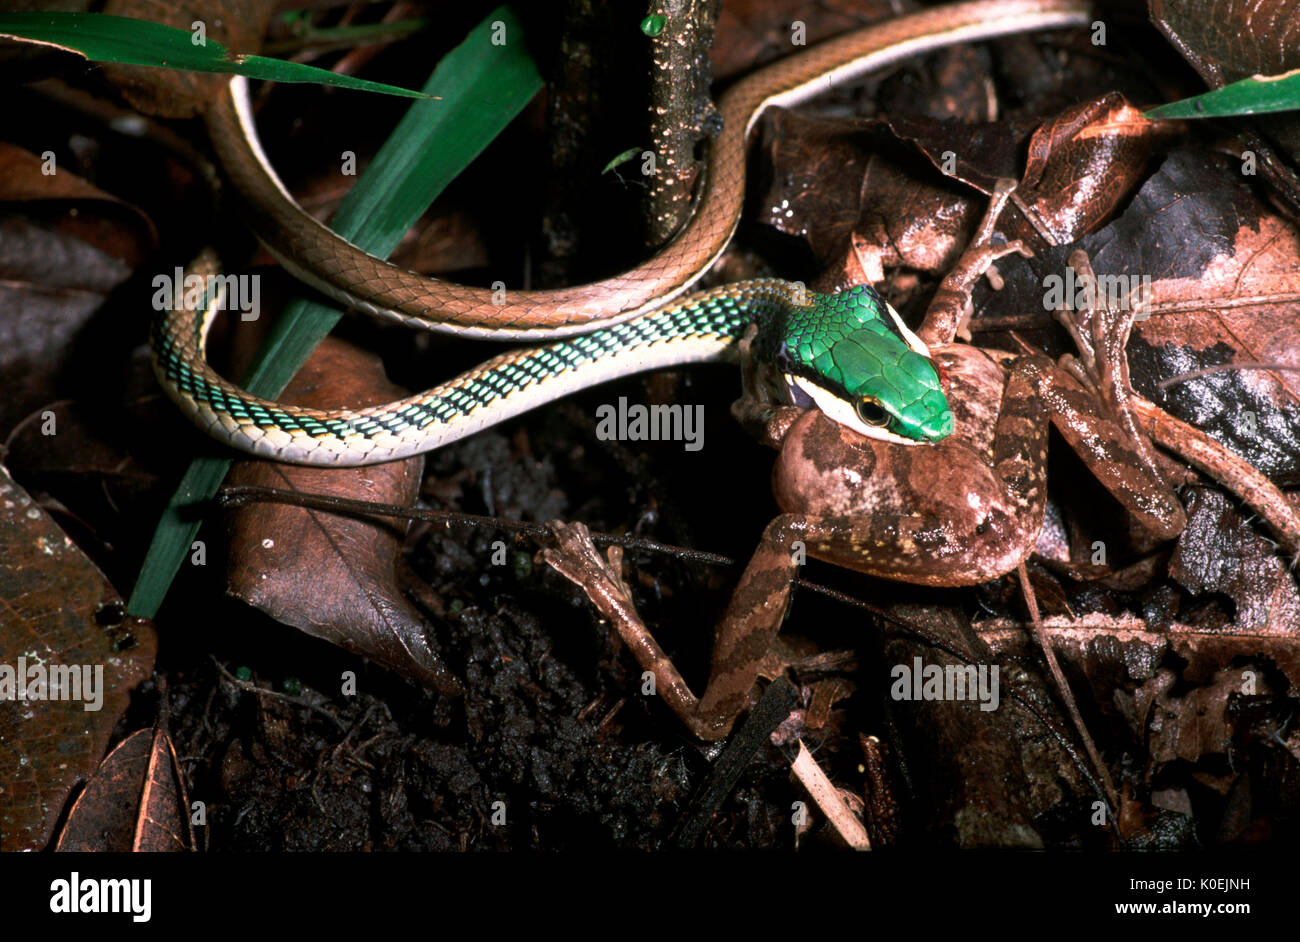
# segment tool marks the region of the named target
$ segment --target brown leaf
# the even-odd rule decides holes
[[[1179,677],[1190,683],[1202,683],[1236,658],[1270,659],[1293,685],[1300,679],[1300,636],[1292,629],[1260,632],[1244,631],[1236,632],[1175,622],[1160,631],[1150,630],[1145,621],[1134,616],[1093,613],[1075,616],[1044,619],[1044,629],[1063,665],[1070,665],[1088,679],[1093,698],[1107,709],[1114,704],[1132,724],[1141,724],[1142,705],[1117,703],[1117,692],[1138,687],[1156,676],[1162,660],[1171,653],[1185,662]],[[1031,641],[1025,625],[1004,619],[994,619],[979,623],[978,635],[997,656],[1020,656]]]
[[[1113,720],[1120,719],[1130,733],[1133,746],[1144,745],[1149,753],[1136,767],[1145,767],[1145,782],[1158,784],[1167,794],[1156,798],[1128,783],[1123,784],[1118,822],[1124,838],[1155,846],[1172,846],[1180,840],[1159,828],[1156,806],[1186,811],[1187,805],[1177,794],[1196,784],[1223,794],[1234,788],[1240,771],[1277,758],[1279,745],[1291,748],[1273,733],[1287,722],[1292,712],[1288,699],[1273,692],[1279,684],[1294,686],[1300,661],[1300,638],[1292,631],[1226,633],[1175,623],[1158,632],[1132,616],[1114,617],[1095,613],[1075,618],[1049,618],[1044,628],[1075,690],[1090,727],[1110,756],[1124,750],[1126,740]],[[978,634],[999,659],[1024,657],[1035,648],[1028,626],[1000,619],[981,623]],[[1219,758],[1207,766],[1168,765],[1174,761],[1193,763],[1206,756]],[[1198,789],[1188,793],[1199,816]],[[1112,722],[1092,720],[1098,712]],[[1236,765],[1222,761],[1226,752]],[[1279,679],[1272,664],[1287,677]]]
[[[73,786],[91,775],[106,749],[114,727],[126,707],[130,690],[151,674],[157,639],[149,621],[125,618],[123,602],[101,574],[17,484],[0,467],[0,594],[5,602],[0,612],[0,669],[36,682],[39,672],[55,668],[82,668],[78,681],[90,670],[90,684],[69,689],[81,699],[27,699],[21,703],[0,701],[0,850],[39,850],[47,845]],[[16,696],[18,690],[11,684],[7,696]]]
[[[1021,122],[968,126],[921,117],[895,115],[884,121],[813,118],[777,110],[770,122],[772,181],[763,201],[768,224],[788,234],[806,238],[819,262],[846,272],[845,282],[881,282],[888,267],[943,274],[953,265],[984,209],[982,198],[955,195],[945,176],[989,195],[1001,177],[1019,177],[1020,155],[1028,147],[1029,157],[1017,198],[1034,211],[1038,227],[1050,231],[1058,242],[1069,242],[1097,228],[1128,198],[1155,151],[1174,133],[1169,125],[1149,122],[1119,94],[1109,94],[1066,110],[1040,127]],[[1017,210],[1007,210],[999,223],[1007,238],[1041,242],[1038,230]]]
[[[1151,0],[1151,18],[1207,80],[1233,81],[1251,74],[1276,74],[1300,66],[1300,52],[1295,43],[1295,3],[1289,0]]]
[[[386,518],[363,519],[265,502],[242,507],[230,514],[228,525],[230,548],[227,592],[281,621],[448,692],[459,689],[430,646],[426,624],[396,584],[396,567],[406,523]],[[238,462],[228,478],[229,485],[257,485],[351,499],[412,506],[418,494],[423,459],[417,458],[365,468],[326,469],[290,466],[266,461]],[[386,381],[378,358],[329,338],[320,345],[280,400],[320,408],[352,407],[399,397],[403,392]]]
[[[6,379],[6,394],[0,402],[0,428],[7,432],[36,409],[49,407],[54,380],[78,351],[77,339],[84,339],[87,325],[110,293],[129,277],[134,266],[153,249],[157,238],[151,222],[140,210],[111,196],[58,164],[54,174],[43,174],[44,160],[20,148],[0,142],[0,201],[21,205],[21,213],[0,219],[0,367]]]
[[[887,0],[805,0],[802,4],[781,0],[731,0],[723,5],[717,21],[717,40],[710,56],[715,80],[751,70],[764,63],[789,54],[793,21],[806,23],[806,42],[811,45],[841,34],[875,20],[895,15]]]
[[[1033,720],[1005,695],[996,709],[986,710],[974,699],[924,699],[914,666],[964,667],[967,663],[984,669],[986,680],[998,676],[999,662],[961,613],[951,607],[893,605],[890,618],[924,632],[923,637],[940,639],[964,657],[960,660],[909,633],[891,632],[885,643],[885,662],[909,671],[914,682],[909,695],[893,705],[892,714],[902,733],[899,760],[909,767],[914,780],[927,783],[924,788],[932,791],[944,828],[950,830],[957,845],[964,847],[1042,847],[1044,838],[1034,825],[1035,814],[1041,811],[1042,789],[1035,788],[1022,725]],[[1055,782],[1072,776],[1069,769],[1061,767],[1055,755],[1050,778]]]
[[[777,109],[765,125],[770,134],[769,159],[773,169],[769,186],[762,198],[760,219],[781,232],[807,240],[815,258],[824,266],[843,272],[848,257],[867,281],[880,282],[887,267],[937,272],[954,261],[978,218],[979,208],[943,190],[938,174],[920,179],[914,169],[915,149],[900,143],[885,122],[810,117]]]
[[[51,174],[44,158],[7,142],[0,142],[0,201],[21,204],[27,213],[36,214],[47,208],[56,214],[49,221],[50,228],[65,238],[80,239],[135,268],[158,243],[157,233],[151,220],[142,210],[102,190],[83,178],[56,163]],[[109,225],[121,221],[126,225]],[[48,207],[38,205],[48,201]]]
[[[1169,671],[1163,671],[1148,684],[1154,688],[1151,696],[1145,696],[1145,690],[1138,690],[1138,703],[1151,703],[1147,731],[1152,766],[1179,759],[1195,762],[1204,756],[1225,754],[1232,739],[1232,725],[1229,716],[1230,699],[1242,695],[1243,667],[1220,670],[1209,683],[1195,686],[1182,695],[1172,696],[1169,691],[1173,686]],[[1257,692],[1264,695],[1270,692],[1261,681]]]
[[[1174,130],[1168,124],[1149,121],[1120,94],[1114,92],[1067,109],[1038,128],[1030,138],[1024,174],[1016,196],[1030,206],[1058,243],[1071,242],[1097,229],[1124,203],[1146,170],[1154,151],[1166,145]],[[1022,223],[1020,229],[1008,228],[1007,238],[1029,238],[1032,230]]]
[[[120,743],[105,759],[73,806],[58,842],[56,851],[145,852],[185,851],[193,848],[183,779],[170,738],[160,730],[139,730]]]
[[[1276,555],[1274,545],[1243,520],[1223,494],[1203,487],[1190,490],[1187,527],[1181,535],[1170,563],[1170,575],[1196,594],[1223,593],[1235,603],[1236,613],[1230,628],[1239,633],[1256,632],[1291,636],[1300,622],[1300,594],[1287,562]]]

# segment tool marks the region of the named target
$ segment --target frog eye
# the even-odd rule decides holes
[[[875,399],[864,398],[856,401],[856,415],[863,424],[873,427],[884,427],[890,422],[890,416]]]

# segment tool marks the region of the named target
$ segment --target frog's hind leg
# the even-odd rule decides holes
[[[717,631],[711,674],[704,695],[698,700],[642,621],[620,573],[621,550],[611,546],[609,560],[600,556],[583,524],[550,524],[557,545],[543,552],[545,561],[584,591],[595,607],[612,623],[641,666],[655,677],[655,690],[700,740],[713,741],[725,737],[746,705],[763,662],[782,626],[799,566],[788,546],[798,534],[798,518],[785,514],[771,523],[742,577]]]
[[[1126,348],[1135,318],[1144,298],[1104,298],[1098,290],[1084,293],[1088,304],[1081,310],[1063,309],[1056,312],[1057,318],[1072,336],[1079,351],[1079,357],[1062,356],[1060,365],[1093,391],[1118,430],[1113,447],[1124,452],[1111,458],[1134,475],[1141,473],[1142,481],[1133,480],[1135,500],[1130,506],[1147,504],[1150,510],[1139,516],[1147,527],[1163,538],[1171,538],[1181,532],[1186,522],[1185,513],[1166,483],[1150,439],[1138,421],[1130,379]],[[1098,287],[1100,283],[1085,252],[1075,250],[1067,260],[1083,284]]]
[[[1097,396],[1078,383],[1070,374],[1056,366],[1046,356],[1022,357],[1015,361],[1004,397],[1004,409],[1014,400],[1024,409],[1028,395],[1034,408],[1043,408],[1066,440],[1085,463],[1094,477],[1147,529],[1162,539],[1169,539],[1180,533],[1185,525],[1185,514],[1176,496],[1159,473],[1149,468],[1124,425],[1112,416]],[[1021,388],[1017,394],[1012,391],[1017,384]]]

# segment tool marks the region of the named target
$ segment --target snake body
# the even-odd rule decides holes
[[[216,292],[197,310],[174,312],[176,316],[156,320],[152,341],[159,378],[172,397],[203,430],[250,453],[293,463],[335,466],[367,465],[405,457],[444,445],[556,399],[561,387],[565,393],[643,370],[714,359],[728,352],[758,312],[787,304],[791,286],[782,280],[749,281],[695,296],[687,303],[672,304],[641,318],[543,346],[511,351],[432,389],[392,403],[358,410],[315,410],[272,402],[249,394],[221,377],[203,360],[187,353],[201,346],[221,300]],[[215,256],[207,255],[192,263],[191,271],[202,276],[215,272]]]
[[[365,253],[311,217],[291,198],[263,154],[249,108],[245,81],[237,77],[207,115],[210,137],[222,164],[242,199],[252,226],[269,251],[292,273],[344,304],[415,327],[501,339],[562,336],[627,319],[661,306],[686,291],[724,251],[740,219],[745,187],[745,139],[764,109],[774,105],[791,106],[848,80],[937,48],[1020,32],[1086,23],[1088,10],[1082,0],[977,0],[920,11],[865,27],[765,67],[729,89],[718,101],[723,130],[710,144],[700,201],[689,221],[667,246],[636,268],[596,283],[556,290],[508,291],[503,304],[489,289],[460,285],[412,272]]]
[[[290,272],[339,301],[369,314],[423,329],[490,339],[572,338],[548,346],[504,354],[439,387],[390,404],[350,412],[297,409],[253,397],[216,374],[206,363],[204,345],[219,297],[195,310],[167,310],[156,320],[151,336],[155,369],[165,390],[204,430],[242,450],[291,462],[340,466],[372,464],[426,451],[584,387],[643,370],[727,356],[750,323],[773,319],[797,300],[794,286],[775,280],[751,281],[681,297],[723,252],[736,228],[744,201],[746,136],[767,106],[794,104],[852,78],[937,48],[1033,30],[1082,25],[1090,21],[1088,0],[975,0],[933,8],[868,26],[764,68],[732,87],[718,102],[724,129],[711,143],[700,200],[689,221],[669,244],[637,268],[595,283],[556,290],[495,292],[419,275],[366,253],[311,217],[290,196],[264,155],[252,119],[244,80],[237,77],[206,115],[212,143],[260,240]],[[882,362],[898,361],[913,344],[889,325]],[[206,253],[191,267],[191,274],[215,274],[216,258]],[[872,386],[871,376],[848,384],[854,389]],[[897,413],[916,404],[901,401]]]
[[[292,463],[341,467],[367,465],[403,458],[447,444],[572,392],[641,371],[727,357],[751,324],[759,324],[759,344],[777,349],[788,373],[810,378],[842,400],[889,400],[890,417],[879,431],[912,442],[936,440],[951,432],[951,415],[933,367],[920,344],[873,288],[862,286],[834,295],[819,295],[780,279],[756,279],[702,292],[648,314],[601,330],[503,354],[440,386],[389,404],[353,410],[319,410],[273,402],[250,394],[221,377],[204,360],[185,355],[186,350],[201,349],[222,300],[219,278],[201,305],[155,321],[152,343],[159,379],[178,404],[206,432],[255,454]],[[217,258],[209,251],[191,264],[191,272],[204,278],[217,273]]]

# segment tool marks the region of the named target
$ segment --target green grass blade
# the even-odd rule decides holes
[[[81,55],[94,61],[203,72],[240,74],[250,78],[290,83],[316,83],[418,99],[424,96],[419,92],[338,74],[309,65],[259,56],[231,54],[224,45],[212,39],[205,39],[202,45],[195,45],[193,32],[149,21],[105,14],[66,12],[0,13],[0,36],[52,46]]]
[[[1149,109],[1145,113],[1146,117],[1183,119],[1221,117],[1281,112],[1300,109],[1300,70],[1269,77],[1257,76],[1232,83],[1216,90]]]
[[[416,102],[343,201],[332,225],[339,234],[372,253],[386,258],[439,192],[480,153],[542,87],[542,80],[524,46],[522,25],[507,7],[500,7],[474,28],[465,40],[442,60],[423,90],[442,100]],[[197,535],[202,507],[215,496],[231,460],[207,458],[192,463],[159,523],[128,606],[131,613],[152,618]],[[247,390],[273,399],[341,316],[338,311],[313,302],[297,301],[286,310],[244,381]]]

